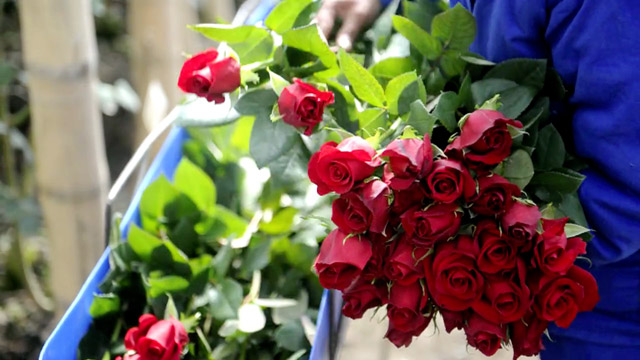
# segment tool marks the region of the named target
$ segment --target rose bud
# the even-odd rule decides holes
[[[420,327],[413,331],[407,332],[401,331],[395,328],[390,322],[385,337],[391,342],[398,348],[403,347],[408,347],[411,343],[414,336],[417,336],[423,332],[426,328],[430,322],[430,318],[425,318],[426,320],[422,323]]]
[[[478,253],[478,249],[471,237],[461,234],[456,240],[442,243],[437,246],[434,253],[426,258],[424,262],[426,279],[431,297],[438,306],[444,309],[452,311],[462,311],[471,307],[475,302],[479,301],[484,291],[484,279],[476,267],[476,260]]]
[[[193,93],[208,100],[217,103],[225,102],[223,94],[231,92],[238,88],[241,84],[240,67],[239,63],[233,58],[228,57],[216,62],[218,56],[218,51],[211,49],[198,54],[185,61],[181,70],[178,81],[178,85],[184,92]]]
[[[408,285],[417,282],[419,279],[424,277],[424,268],[422,264],[423,259],[427,252],[427,250],[423,248],[415,248],[403,239],[404,240],[399,241],[393,252],[386,262],[384,270],[386,278],[399,284],[404,285]]]
[[[510,271],[515,268],[518,251],[514,243],[509,239],[505,237],[493,220],[486,219],[479,222],[475,231],[475,240],[480,250],[478,258],[478,267],[481,272],[488,274],[496,274]]]
[[[523,260],[519,260],[516,273],[510,278],[504,278],[496,277],[488,278],[485,284],[484,298],[473,305],[473,310],[486,319],[491,319],[500,323],[506,323],[515,321],[522,318],[531,306],[531,293],[525,282],[526,276],[526,266]]]
[[[332,289],[345,290],[359,276],[372,255],[372,247],[370,241],[364,236],[355,236],[347,238],[347,234],[338,229],[334,229],[322,243],[319,254],[315,262],[315,268],[318,275],[320,284],[327,289]]]
[[[390,325],[395,329],[404,332],[410,333],[414,336],[419,335],[424,329],[430,320],[421,313],[426,304],[428,299],[420,283],[417,281],[409,285],[403,285],[395,283],[390,287],[389,300],[387,307],[387,313]]]
[[[343,140],[339,145],[334,142],[328,142],[322,145],[319,151],[313,154],[308,165],[308,174],[310,181],[318,186],[317,191],[319,195],[324,195],[333,191],[339,194],[343,194],[351,190],[357,182],[361,181],[372,175],[375,170],[381,163],[379,159],[375,158],[376,152],[367,141],[359,137],[351,137]]]
[[[128,359],[156,359],[179,360],[182,350],[188,342],[188,336],[184,327],[181,322],[173,318],[166,320],[158,320],[153,314],[144,314],[139,319],[139,326],[129,329],[125,336],[125,346],[127,350],[135,351],[137,355],[133,355]],[[124,355],[126,360],[128,355]]]
[[[387,238],[380,234],[371,233],[370,235],[372,244],[372,255],[361,274],[362,279],[366,281],[372,281],[384,276],[384,260],[388,257],[387,250],[388,252]]]
[[[510,208],[513,203],[513,196],[520,196],[521,192],[520,188],[497,174],[490,174],[492,175],[478,177],[478,183],[479,191],[476,197],[472,201],[471,210],[476,213],[482,215],[490,216],[502,214],[506,209]]]
[[[529,312],[522,320],[517,320],[512,323],[511,340],[514,352],[514,360],[515,360],[520,356],[533,356],[539,354],[543,348],[542,335],[548,326],[549,322],[537,318],[533,312]]]
[[[410,187],[414,183],[425,176],[431,168],[433,155],[428,135],[425,135],[424,140],[416,139],[396,139],[389,144],[379,156],[389,159],[384,169],[384,180],[389,183],[390,187],[395,190],[404,190]]]
[[[564,230],[568,218],[554,220],[548,219],[542,219],[543,232],[538,238],[534,251],[534,262],[541,271],[549,275],[565,275],[578,256],[586,253],[586,243],[581,239],[576,237],[567,239]]]
[[[466,311],[449,311],[445,309],[440,309],[440,314],[442,315],[443,321],[445,325],[445,330],[449,333],[455,329],[463,329],[467,320],[471,313],[472,312]]]
[[[506,211],[501,220],[502,228],[504,232],[522,251],[526,251],[530,250],[537,234],[538,223],[541,217],[538,207],[534,205],[528,205],[518,201],[515,201],[510,208]]]
[[[393,190],[394,199],[393,197],[392,211],[397,214],[403,214],[407,210],[412,207],[416,206],[420,206],[425,198],[426,194],[423,188],[418,182],[414,183],[408,188],[404,190]]]
[[[320,91],[313,86],[298,79],[294,79],[294,84],[289,85],[283,89],[278,99],[278,110],[284,122],[295,127],[304,129],[304,134],[308,136],[312,134],[314,127],[321,122],[325,107],[334,102],[334,94],[331,92]]]
[[[385,183],[379,180],[373,180],[358,187],[349,192],[342,195],[332,203],[332,220],[344,233],[362,233],[368,231],[379,233],[383,233],[387,225],[390,208],[389,202],[389,198],[391,191]]]
[[[506,328],[486,320],[477,314],[472,314],[468,321],[467,325],[464,329],[466,334],[468,344],[476,348],[486,356],[492,356],[500,349],[502,340],[506,339]]]
[[[434,162],[432,170],[426,179],[426,183],[429,195],[433,200],[444,203],[450,203],[454,202],[460,198],[469,199],[475,195],[476,189],[476,184],[469,172],[460,162],[453,160],[441,159]]]
[[[343,302],[342,313],[346,316],[353,319],[358,319],[362,317],[366,310],[383,305],[387,299],[387,291],[386,284],[374,285],[370,282],[361,279],[355,282],[343,292]]]
[[[444,241],[456,234],[460,227],[462,217],[462,213],[459,207],[455,204],[433,204],[424,210],[420,210],[416,208],[406,211],[401,217],[402,225],[409,237],[411,242],[415,245],[429,248],[439,241]]]
[[[522,124],[518,121],[506,118],[502,113],[492,110],[479,109],[470,114],[462,126],[460,136],[455,139],[445,150],[445,154],[458,158],[462,155],[467,163],[475,170],[485,170],[498,164],[504,160],[510,153],[512,141],[507,125],[522,128]]]
[[[599,300],[598,289],[596,281],[590,273],[575,265],[570,268],[565,276],[555,278],[547,277],[542,278],[531,288],[536,294],[533,307],[538,317],[543,320],[550,321],[555,321],[556,325],[563,328],[567,328],[575,318],[578,312],[591,311],[595,306]]]

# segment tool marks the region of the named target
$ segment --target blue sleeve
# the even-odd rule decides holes
[[[590,227],[595,230],[595,237],[588,245],[588,256],[595,265],[591,270],[599,283],[601,300],[594,312],[581,314],[567,331],[562,333],[596,342],[626,345],[632,344],[640,335],[640,122],[640,21],[640,1],[564,0],[451,0],[451,6],[460,3],[473,12],[478,24],[478,35],[471,49],[496,62],[515,57],[548,58],[561,76],[569,89],[572,118],[553,120],[557,122],[570,122],[576,153],[588,161],[590,168],[584,173],[587,177],[580,189],[579,193]]]
[[[380,0],[381,5],[384,7],[385,7],[390,4],[393,0]]]

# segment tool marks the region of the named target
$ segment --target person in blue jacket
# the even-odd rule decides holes
[[[471,50],[495,62],[517,57],[546,58],[561,76],[570,93],[571,125],[576,154],[588,162],[590,168],[585,171],[586,179],[579,190],[580,199],[595,237],[587,246],[587,255],[594,265],[589,270],[597,278],[601,300],[593,312],[580,313],[568,330],[550,326],[549,331],[553,341],[545,340],[546,349],[541,354],[541,359],[613,359],[617,360],[640,359],[640,1],[570,0],[450,0],[450,6],[461,4],[475,15],[478,27],[477,36]],[[359,30],[376,16],[388,0],[326,0],[318,15],[318,23],[326,34],[331,30],[335,16],[342,17],[345,29],[338,30],[338,46],[350,48]]]

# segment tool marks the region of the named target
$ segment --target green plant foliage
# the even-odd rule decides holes
[[[355,94],[360,100],[365,101],[374,106],[382,108],[385,107],[385,94],[383,89],[373,75],[372,75],[350,55],[341,49],[339,52],[340,67],[345,76],[349,81]]]

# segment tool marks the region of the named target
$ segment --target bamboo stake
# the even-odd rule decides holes
[[[58,314],[70,304],[103,250],[105,196],[108,188],[108,170],[105,157],[103,132],[97,98],[94,91],[97,85],[97,51],[94,26],[90,2],[83,0],[24,0],[19,3],[25,66],[28,74],[32,127],[36,164],[36,184],[50,243],[50,253],[51,283],[57,305]]]

